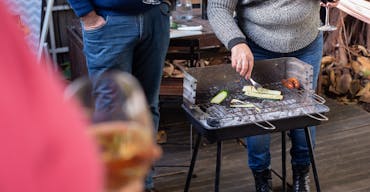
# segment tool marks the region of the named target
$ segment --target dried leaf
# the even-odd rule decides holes
[[[361,101],[366,103],[370,103],[370,91],[368,91],[364,93],[359,99]]]
[[[364,46],[360,45],[355,45],[354,47],[358,49],[359,51],[360,52],[361,52],[363,56],[370,56],[367,50]]]
[[[166,77],[171,77],[173,73],[175,68],[173,67],[175,66],[170,63],[166,62],[164,67],[163,68],[163,76]]]
[[[335,75],[335,74],[334,70],[331,70],[329,74],[331,84],[335,86],[336,85],[335,78],[336,80]]]
[[[324,56],[321,61],[322,66],[323,65],[327,65],[330,64],[334,62],[335,58],[331,56]]]
[[[339,92],[336,91],[333,85],[330,85],[329,87],[329,91],[335,94],[339,95]]]
[[[366,94],[368,92],[370,92],[370,82],[368,82],[365,86],[365,87],[360,90],[356,95],[357,96],[362,96]]]
[[[172,75],[172,77],[179,78],[183,78],[184,76],[183,72],[177,69],[175,69]]]
[[[332,63],[328,65],[324,68],[326,69],[322,71],[325,72],[328,74],[330,74],[330,71],[334,69],[332,68],[336,68],[335,67],[334,63]]]
[[[356,100],[350,99],[349,99],[346,97],[339,97],[338,96],[337,101],[343,104],[349,105],[352,104],[356,104]]]
[[[158,144],[162,144],[167,142],[167,135],[166,131],[163,130],[159,130],[161,131],[158,131],[156,136],[156,140]]]
[[[357,92],[362,88],[360,82],[360,80],[356,79],[352,81],[350,85],[349,91],[351,95],[356,95]]]
[[[362,66],[361,65],[358,61],[352,61],[351,64],[351,66],[354,72],[357,74],[361,71]]]
[[[321,78],[321,85],[325,87],[328,87],[330,83],[329,80],[329,76],[327,75],[322,75]]]
[[[352,77],[349,71],[349,69],[345,68],[343,70],[343,74],[341,75],[340,76],[340,72],[336,73],[336,85],[335,87],[336,91],[340,93],[341,94],[345,94],[349,91],[350,85],[352,81]]]
[[[361,64],[361,72],[367,71],[369,70],[370,72],[370,59],[366,57],[360,56],[361,57],[357,57],[357,61]]]

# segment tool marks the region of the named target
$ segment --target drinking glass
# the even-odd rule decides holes
[[[154,129],[151,116],[148,109],[143,91],[135,78],[128,73],[119,72],[115,73],[108,73],[93,82],[88,78],[79,79],[68,86],[65,92],[65,98],[75,97],[79,100],[85,110],[86,114],[90,117],[93,124],[89,131],[95,139],[100,149],[100,155],[106,169],[106,183],[109,190],[117,190],[133,181],[143,180],[150,168],[153,159],[159,157],[154,153],[160,151],[159,147],[156,145],[154,137]],[[98,109],[97,100],[101,101],[109,97],[109,101],[106,107]],[[99,91],[103,87],[109,87],[103,91]]]
[[[325,6],[326,11],[324,12],[326,12],[325,19],[325,25],[322,26],[318,28],[321,31],[333,31],[337,29],[337,27],[332,25],[331,26],[329,21],[330,17],[330,8],[327,6]],[[322,0],[322,2],[326,4],[328,2],[333,2],[333,0]]]
[[[149,4],[156,5],[161,3],[160,0],[143,0],[142,2],[146,4]]]

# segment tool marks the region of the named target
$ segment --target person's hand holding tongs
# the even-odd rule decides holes
[[[244,43],[241,43],[236,45],[231,49],[231,53],[232,67],[240,74],[242,78],[249,80],[252,85],[257,89],[262,87],[259,83],[255,82],[251,77],[252,69],[253,71],[254,62],[254,58],[252,53],[248,45]]]
[[[231,61],[232,66],[242,77],[246,79],[250,79],[254,64],[254,58],[252,53],[248,45],[244,43],[240,43],[231,48]]]

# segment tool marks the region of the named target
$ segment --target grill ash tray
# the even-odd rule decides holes
[[[214,142],[223,140],[270,133],[285,131],[292,129],[301,128],[318,125],[325,119],[321,116],[317,117],[316,113],[310,114],[309,113],[302,115],[294,115],[283,117],[260,120],[252,121],[250,117],[254,115],[246,114],[242,116],[226,116],[223,118],[212,116],[205,112],[198,106],[189,106],[183,103],[182,107],[186,113],[185,113],[193,126],[198,130],[196,131],[208,139],[209,142]],[[314,106],[316,112],[324,113],[329,111],[329,108],[324,105],[317,104],[319,105]],[[306,115],[312,115],[312,117]]]

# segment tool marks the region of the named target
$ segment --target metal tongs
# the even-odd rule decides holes
[[[261,85],[255,81],[250,77],[249,80],[252,84],[255,89],[257,90],[264,87],[261,86],[263,85]]]
[[[250,77],[248,80],[249,80],[249,81],[256,90],[263,88],[261,84],[260,84],[255,81]],[[247,80],[243,77],[240,77],[242,82],[245,82]]]

